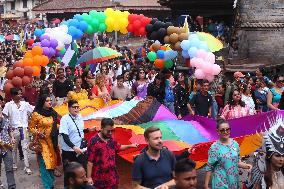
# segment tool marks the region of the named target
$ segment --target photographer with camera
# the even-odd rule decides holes
[[[69,162],[77,162],[82,164],[85,169],[86,169],[87,162],[87,158],[85,154],[83,153],[85,152],[87,147],[87,142],[85,138],[84,140],[84,132],[94,131],[96,128],[94,127],[90,129],[84,129],[84,122],[82,118],[79,114],[80,108],[78,102],[74,100],[70,100],[69,102],[68,100],[68,107],[69,113],[63,116],[60,121],[60,125],[59,132],[63,139],[62,141],[61,139],[62,155],[63,168],[65,171],[66,165]]]

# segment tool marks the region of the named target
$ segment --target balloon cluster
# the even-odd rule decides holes
[[[198,38],[197,34],[193,33],[194,34],[191,34],[188,40],[183,40],[181,43],[182,52],[182,56],[185,58],[190,58],[190,66],[196,68],[195,73],[194,73],[197,79],[206,79],[210,82],[214,80],[214,75],[218,75],[221,71],[221,69],[219,65],[215,64],[215,56],[212,52],[208,52],[209,50],[207,43],[203,41]]]
[[[25,67],[31,67],[33,71],[32,76],[40,76],[41,66],[47,66],[48,62],[49,64],[49,59],[47,56],[43,55],[43,49],[39,46],[34,46],[31,51],[27,51],[25,55],[24,54],[23,62],[22,66]]]
[[[146,34],[146,32],[145,27],[150,23],[151,19],[152,18],[145,17],[144,15],[140,14],[141,15],[134,14],[130,14],[128,17],[129,24],[128,24],[127,28],[128,32],[130,32],[134,33],[135,36],[145,36]]]
[[[34,69],[30,66],[23,67],[23,62],[21,61],[17,61],[13,66],[13,70],[9,70],[6,74],[6,78],[8,79],[5,84],[4,88],[4,92],[7,94],[11,93],[10,92],[10,89],[14,87],[19,87],[26,86],[30,84],[32,80],[33,70]]]
[[[48,36],[50,39],[51,40],[53,39],[57,41],[58,44],[57,45],[56,49],[60,50],[66,46],[64,45],[68,45],[71,44],[72,40],[74,37],[74,36],[70,35],[70,31],[67,25],[60,25],[59,27],[51,28],[46,29],[44,36]],[[72,29],[74,27],[71,27],[71,31]],[[71,32],[73,35],[74,33]],[[75,37],[76,38],[76,35]]]
[[[176,58],[178,53],[176,52],[178,51],[171,50],[169,47],[161,46],[160,43],[156,42],[153,44],[152,44],[150,48],[151,50],[152,51],[147,54],[148,59],[153,62],[155,67],[161,69],[165,69],[163,68],[169,69],[173,67],[173,63],[172,59]]]
[[[128,11],[124,11],[124,12],[117,10],[113,10],[112,8],[108,8],[105,10],[106,18],[105,23],[107,26],[107,27],[106,31],[108,32],[119,31],[123,34],[127,34],[128,33],[127,29],[128,23],[128,17],[130,13]]]
[[[150,23],[146,25],[147,38],[151,40],[157,40],[161,43],[164,44],[164,38],[167,34],[167,28],[170,26],[172,26],[172,23],[168,22],[166,23],[162,22],[155,18],[153,19],[152,19]]]
[[[172,26],[169,26],[167,29],[167,34],[164,38],[164,42],[168,44],[171,44],[172,48],[178,51],[181,50],[181,46],[180,46],[182,41],[188,39],[188,33],[186,33],[186,29],[185,28],[181,28]]]

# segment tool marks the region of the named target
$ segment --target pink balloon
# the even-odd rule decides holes
[[[202,68],[203,72],[207,74],[212,73],[212,64],[208,62],[203,61]]]
[[[205,77],[205,76],[204,72],[200,69],[196,69],[194,74],[197,79],[204,79]]]
[[[221,71],[221,67],[219,65],[215,64],[213,64],[212,67],[212,75],[218,75]]]
[[[203,49],[199,49],[196,54],[196,57],[201,58],[202,58],[204,61],[208,53],[204,50]]]
[[[203,59],[200,58],[196,58],[195,66],[197,69],[201,69],[203,64],[204,64],[204,63]]]
[[[214,75],[208,74],[205,76],[205,79],[209,81],[210,82],[212,82],[214,79]]]
[[[207,53],[207,56],[205,57],[205,61],[208,62],[212,63],[213,65],[215,62],[215,55],[211,52]]]
[[[190,65],[191,67],[195,67],[197,60],[197,58],[195,57],[191,59],[190,60]]]

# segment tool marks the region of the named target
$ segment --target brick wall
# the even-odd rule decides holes
[[[254,62],[259,62],[265,59],[266,60],[271,61],[271,64],[275,64],[284,63],[284,27],[273,27],[273,23],[284,23],[284,0],[240,0],[240,7],[241,23],[268,23],[272,24],[271,27],[251,27],[249,26],[241,29],[239,37],[239,59],[247,58]]]

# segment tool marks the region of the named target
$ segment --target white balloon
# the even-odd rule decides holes
[[[71,44],[72,42],[72,36],[68,34],[66,34],[64,38],[64,44]]]
[[[64,48],[64,43],[62,41],[58,41],[58,44],[57,49],[61,49]]]
[[[59,28],[62,32],[67,33],[68,31],[68,26],[64,25],[60,25],[62,26],[59,26]]]

